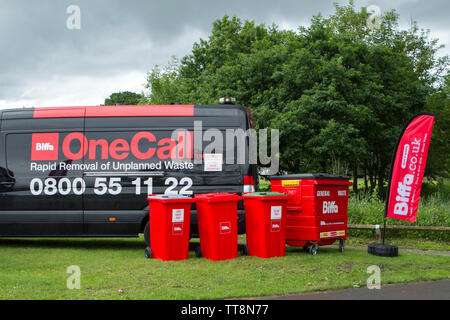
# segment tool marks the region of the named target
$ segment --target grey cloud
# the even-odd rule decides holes
[[[156,64],[165,64],[171,55],[181,56],[189,52],[194,42],[209,34],[212,22],[226,14],[267,24],[284,24],[296,27],[302,23],[307,23],[312,16],[320,12],[327,15],[333,12],[333,1],[323,0],[310,1],[306,0],[244,0],[215,1],[211,0],[168,0],[164,1],[126,0],[0,0],[0,100],[12,101],[19,98],[26,92],[31,92],[28,96],[33,94],[33,86],[37,83],[55,83],[55,79],[67,79],[71,77],[92,77],[98,79],[116,77],[122,73],[141,71],[144,82],[146,73]],[[377,4],[384,12],[393,7],[397,8],[402,18],[408,20],[410,15],[419,21],[419,25],[433,29],[437,32],[448,32],[449,23],[446,16],[448,4],[445,0],[430,0],[426,2],[412,0],[386,1],[358,1],[354,3],[359,6]],[[69,16],[66,12],[67,7],[74,4],[81,8],[81,30],[67,30],[66,21]],[[338,2],[345,4],[347,0]]]

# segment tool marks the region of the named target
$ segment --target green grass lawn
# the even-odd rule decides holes
[[[420,255],[400,252],[400,256],[396,258],[387,258],[371,256],[362,250],[347,250],[340,254],[336,248],[327,247],[320,248],[318,256],[313,256],[299,248],[288,247],[286,257],[268,259],[240,256],[236,259],[218,262],[195,258],[193,250],[190,251],[190,259],[182,261],[164,262],[157,260],[144,259],[144,245],[142,239],[0,239],[0,299],[214,299],[281,294],[337,289],[358,286],[364,287],[369,276],[366,272],[369,265],[378,265],[381,269],[381,284],[443,279],[450,276],[450,258],[442,256]],[[67,277],[66,268],[74,264],[81,268],[81,289],[68,290],[66,286]],[[198,240],[192,240],[193,249]],[[122,294],[117,293],[119,289],[124,290]]]

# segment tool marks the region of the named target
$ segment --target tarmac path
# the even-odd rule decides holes
[[[381,289],[369,289],[365,287],[345,289],[333,291],[277,296],[268,296],[256,298],[251,298],[257,300],[261,299],[268,300],[450,300],[450,279],[444,279],[446,280],[431,281],[414,283],[381,285]]]

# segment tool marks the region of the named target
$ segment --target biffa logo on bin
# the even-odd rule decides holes
[[[183,235],[184,233],[184,224],[182,223],[173,223],[172,228],[172,235],[176,236],[179,235]]]
[[[280,232],[281,228],[281,220],[273,220],[271,223],[271,232]]]
[[[220,234],[230,234],[231,232],[231,222],[227,221],[228,222],[220,222]]]
[[[324,201],[323,204],[323,214],[338,213],[338,206],[335,201]]]

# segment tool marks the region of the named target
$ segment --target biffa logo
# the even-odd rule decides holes
[[[334,202],[336,201],[324,201],[323,204],[323,214],[336,213],[338,213],[338,205]]]
[[[220,225],[220,234],[227,234],[231,233],[231,222],[221,222]]]
[[[33,133],[32,136],[31,161],[53,160],[58,160],[58,151],[59,133]]]
[[[176,236],[178,235],[182,235],[184,234],[183,229],[183,223],[173,223],[172,230],[172,235]]]
[[[271,232],[280,232],[281,230],[281,221],[275,221],[277,222],[272,222],[271,225]]]

